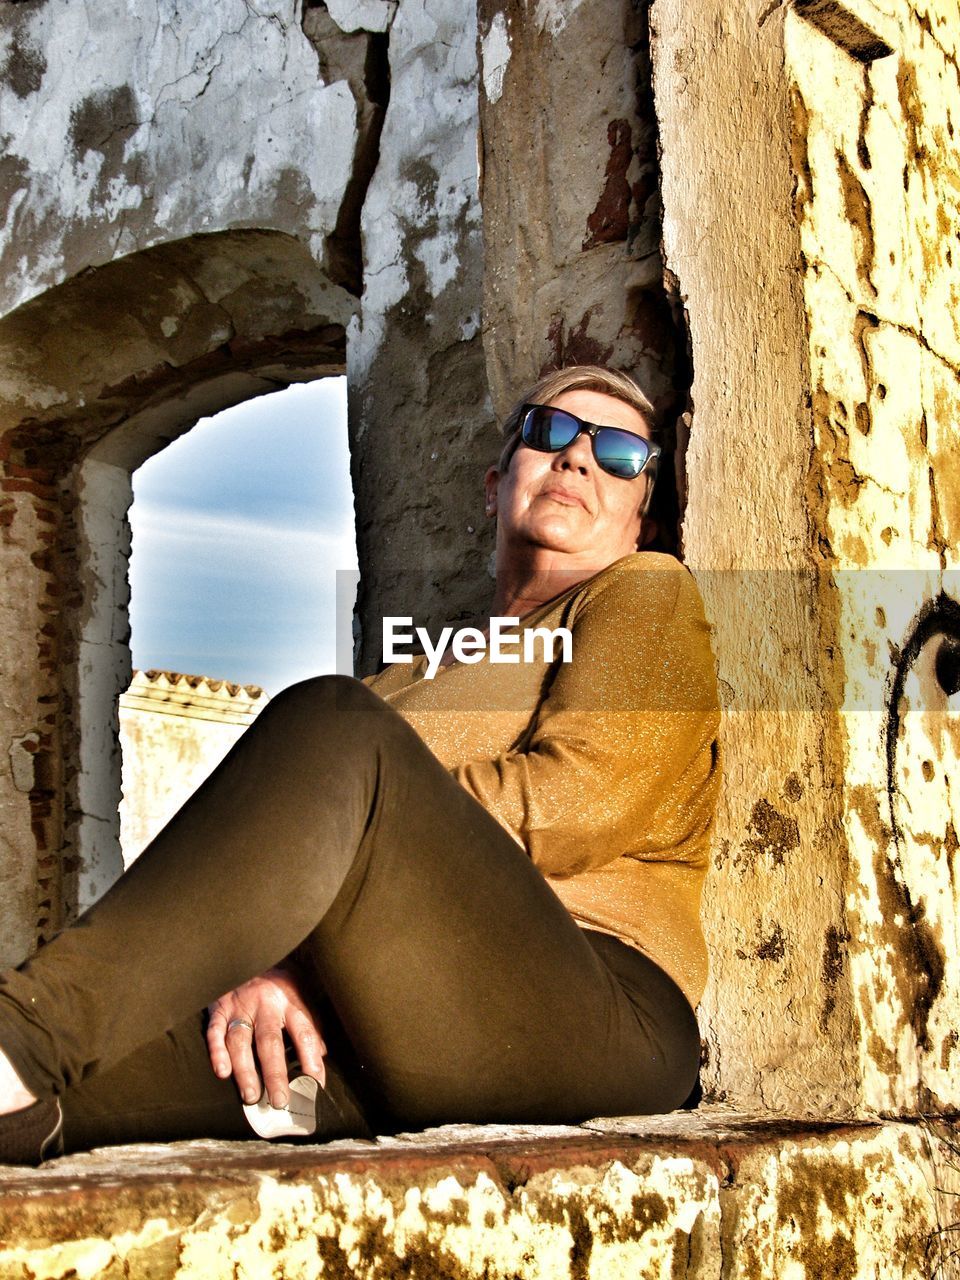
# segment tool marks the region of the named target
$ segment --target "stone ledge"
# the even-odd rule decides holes
[[[544,1276],[576,1279],[659,1276],[709,1280],[763,1280],[767,1277],[930,1277],[939,1263],[938,1241],[956,1242],[960,1182],[952,1168],[954,1131],[898,1121],[823,1123],[755,1116],[712,1107],[670,1116],[597,1121],[576,1128],[454,1127],[371,1142],[343,1142],[314,1147],[209,1141],[107,1149],[54,1162],[37,1171],[0,1171],[0,1278],[113,1276],[256,1280],[266,1277],[439,1277],[517,1280]]]

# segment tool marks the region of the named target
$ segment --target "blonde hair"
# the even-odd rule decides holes
[[[621,401],[637,411],[644,420],[652,437],[656,431],[656,415],[652,404],[634,379],[625,373],[595,365],[577,365],[547,373],[525,391],[514,405],[504,422],[502,430],[505,440],[497,465],[501,474],[506,470],[518,445],[523,406],[530,403],[543,404],[568,391],[579,390],[593,391],[608,395]]]

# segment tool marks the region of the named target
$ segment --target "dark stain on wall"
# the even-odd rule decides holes
[[[795,1168],[788,1166],[782,1170],[777,1207],[780,1222],[792,1220],[798,1229],[798,1260],[806,1275],[851,1280],[858,1274],[855,1234],[861,1219],[863,1201],[870,1188],[864,1170],[836,1158],[828,1158]],[[821,1224],[821,1206],[825,1208],[834,1225],[834,1235],[826,1241]]]
[[[801,781],[796,773],[791,772],[785,780],[783,789],[785,798],[791,801],[795,802],[800,800],[805,792]]]
[[[872,168],[872,161],[866,136],[869,124],[869,117],[874,105],[874,92],[871,78],[865,67],[862,76],[862,102],[858,128],[856,151],[859,163],[863,169],[868,170]]]
[[[871,200],[859,178],[843,153],[838,150],[835,154],[847,221],[855,229],[857,244],[857,275],[875,297],[877,292],[872,280],[875,251],[872,206]]]
[[[744,960],[749,958],[778,963],[783,959],[786,953],[786,940],[781,926],[777,923],[767,938],[762,938],[749,956],[741,949],[736,950],[737,957]]]
[[[575,326],[568,326],[562,314],[553,315],[547,333],[550,356],[541,369],[541,373],[575,364],[594,364],[605,365],[610,361],[613,351],[613,344],[606,344],[592,337],[588,332],[591,321],[597,308],[591,306],[583,314]]]
[[[583,1208],[575,1202],[571,1202],[569,1209],[569,1227],[572,1238],[569,1267],[570,1280],[589,1280],[589,1264],[593,1246],[593,1233]]]
[[[765,854],[769,854],[774,866],[784,865],[786,855],[800,846],[799,829],[796,819],[779,811],[765,798],[761,798],[753,807],[749,827],[753,835],[743,845],[755,858]]]
[[[22,38],[19,32],[15,32],[0,70],[0,79],[9,85],[20,99],[25,99],[40,88],[47,65],[46,60],[41,50]]]
[[[123,169],[125,143],[140,125],[133,89],[128,84],[109,89],[98,91],[89,95],[71,110],[69,139],[78,161],[89,151],[100,152],[104,158],[104,173],[110,177]]]
[[[849,939],[849,933],[830,924],[825,933],[822,960],[822,975],[825,992],[825,996],[820,1018],[821,1029],[826,1030],[827,1023],[836,1006],[836,996],[837,986],[842,976],[846,958],[846,944]]]
[[[755,958],[766,961],[778,962],[783,959],[786,951],[785,937],[781,928],[778,924],[769,937],[761,941],[754,953]]]
[[[603,244],[625,241],[628,237],[631,190],[627,174],[633,158],[633,149],[630,124],[625,118],[608,122],[607,140],[610,151],[605,170],[605,183],[598,203],[587,219],[586,232],[582,245],[584,251]]]
[[[960,1042],[960,1033],[953,1029],[944,1039],[941,1045],[941,1051],[940,1066],[942,1070],[948,1070],[950,1063],[950,1058]]]

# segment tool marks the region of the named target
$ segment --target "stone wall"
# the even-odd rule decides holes
[[[311,1148],[263,1144],[185,1143],[82,1155],[35,1172],[0,1171],[0,1276],[45,1279],[118,1274],[162,1280],[258,1280],[287,1277],[382,1280],[401,1275],[479,1280],[607,1280],[611,1277],[680,1277],[690,1280],[849,1280],[896,1276],[900,1280],[952,1280],[955,1234],[942,1231],[944,1203],[956,1199],[955,1136],[948,1130],[926,1131],[909,1124],[800,1126],[721,1111],[540,1129],[456,1127],[372,1143],[342,1142]]]
[[[898,1112],[956,1106],[956,897],[953,889],[956,807],[949,783],[958,746],[955,698],[957,585],[949,520],[959,490],[942,459],[957,446],[955,323],[950,241],[958,228],[952,118],[960,105],[953,49],[956,17],[924,7],[821,4],[684,9],[657,0],[652,41],[662,154],[666,263],[677,276],[690,326],[694,371],[684,548],[712,608],[727,714],[727,780],[709,925],[715,975],[707,999],[710,1089],[795,1110],[873,1109]]]
[[[838,766],[842,777],[844,839],[849,850],[847,943],[866,1099],[883,1111],[953,1109],[960,1103],[958,901],[955,873],[959,809],[954,785],[960,751],[957,699],[960,644],[960,482],[955,462],[960,453],[960,262],[953,261],[960,220],[960,164],[952,134],[960,113],[957,10],[923,2],[891,13],[865,0],[851,10],[859,23],[853,32],[791,14],[785,34],[795,145],[804,302],[808,321],[814,445],[807,495],[816,527],[818,559],[834,583],[838,656],[843,668]]]

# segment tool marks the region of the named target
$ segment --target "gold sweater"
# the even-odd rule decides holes
[[[709,632],[694,578],[671,556],[648,552],[626,556],[525,616],[519,629],[565,626],[572,631],[572,662],[546,661],[539,643],[536,662],[452,664],[425,680],[426,657],[389,667],[365,681],[414,727],[440,761],[524,848],[578,922],[614,934],[646,953],[677,982],[693,1006],[702,996],[708,961],[698,915],[719,780],[719,710]]]

